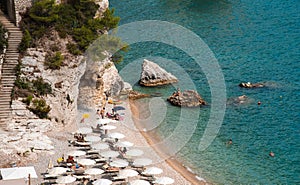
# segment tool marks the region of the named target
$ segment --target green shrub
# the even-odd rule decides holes
[[[18,77],[15,82],[15,86],[19,88],[20,89],[29,89],[30,87],[30,86],[29,82],[25,79],[20,78]]]
[[[30,95],[28,96],[21,101],[26,104],[28,106],[29,106],[33,98],[33,97],[34,96]]]
[[[86,52],[88,56],[89,57],[93,60],[96,61],[103,60],[106,56],[102,53],[105,51],[112,55],[114,55],[110,58],[116,63],[120,62],[123,59],[122,54],[128,50],[128,45],[121,41],[121,39],[111,34],[109,35],[105,34],[101,36],[95,41],[91,44]]]
[[[34,3],[30,10],[25,13],[20,26],[24,29],[28,29],[34,41],[49,33],[47,30],[54,28],[59,34],[60,38],[66,38],[69,34],[75,41],[77,45],[69,45],[68,49],[72,55],[78,55],[85,52],[89,45],[98,38],[99,34],[114,28],[116,28],[120,19],[119,17],[114,16],[114,9],[110,10],[108,9],[104,12],[102,17],[94,19],[94,16],[99,7],[95,4],[93,0],[68,0],[61,4],[57,5],[54,2],[54,0],[39,0]],[[121,51],[117,56],[113,57],[114,61],[118,61],[122,60]],[[50,68],[58,69],[60,65],[54,65],[50,62]]]
[[[68,51],[72,54],[75,55],[79,55],[83,53],[79,50],[79,49],[77,45],[73,43],[68,43],[67,46]]]
[[[64,59],[63,54],[62,56],[61,52],[56,52],[55,55],[47,55],[45,60],[45,64],[47,68],[54,70],[60,69],[61,66]]]
[[[77,43],[79,47],[82,51],[84,51],[88,48],[89,44],[93,42],[97,37],[93,31],[88,28],[84,26],[80,27],[82,28],[78,28],[74,29],[73,36],[74,39]]]
[[[21,53],[25,51],[27,51],[25,50],[31,46],[32,38],[28,30],[26,29],[23,34],[23,36],[20,44],[19,45],[18,49],[20,53],[21,51]]]
[[[33,80],[32,82],[33,86],[32,87],[32,91],[39,96],[44,96],[42,95],[50,94],[52,93],[52,89],[50,84],[46,82],[41,78],[37,78],[37,80]]]
[[[7,47],[7,39],[5,38],[5,34],[7,31],[0,22],[0,54],[3,53],[3,50],[6,45]]]
[[[51,107],[48,105],[47,104],[45,100],[41,98],[36,98],[32,100],[32,104],[29,106],[27,106],[28,109],[35,114],[40,118],[42,119],[44,118],[48,118],[48,114],[51,110]]]
[[[55,9],[55,4],[54,0],[44,0],[40,1],[36,1],[29,11],[29,15],[34,21],[39,22],[45,25],[51,25],[51,23],[56,21],[57,20],[59,16],[56,14]]]

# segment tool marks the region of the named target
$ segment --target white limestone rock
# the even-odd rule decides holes
[[[146,59],[145,58],[142,67],[142,71],[140,79],[140,85],[147,86],[157,86],[169,84],[173,83],[178,82],[178,80],[175,76],[170,73],[169,73],[162,68],[157,64],[153,62]]]

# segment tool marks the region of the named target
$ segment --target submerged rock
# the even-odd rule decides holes
[[[253,102],[253,99],[250,98],[245,95],[241,95],[241,96],[229,98],[227,102],[227,105],[239,106],[242,105],[247,105]]]
[[[240,87],[247,88],[260,88],[266,86],[262,83],[255,83],[253,84],[249,82],[245,83],[246,82],[243,82],[239,84]]]
[[[171,104],[182,107],[195,107],[208,104],[203,100],[203,99],[196,91],[192,90],[188,90],[181,92],[179,90],[175,92],[167,99]]]
[[[150,95],[141,93],[136,91],[133,91],[133,90],[129,92],[128,95],[129,99],[133,99],[132,100],[143,98],[150,97]]]
[[[147,86],[158,86],[173,83],[178,82],[178,80],[175,76],[170,73],[169,73],[163,69],[158,65],[157,64],[146,59],[145,58],[142,67],[142,71],[140,81],[140,85]]]

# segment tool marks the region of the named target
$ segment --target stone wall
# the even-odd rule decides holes
[[[32,6],[33,0],[14,0],[15,2],[14,1],[15,7],[15,18],[16,24],[18,27],[20,20],[21,22],[21,17],[20,13],[21,15],[24,11],[25,12],[28,7]]]

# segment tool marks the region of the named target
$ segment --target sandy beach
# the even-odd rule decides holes
[[[139,115],[138,110],[134,103],[124,100],[122,104],[117,105],[123,109],[117,111],[123,118],[123,120],[116,123],[110,124],[118,127],[114,130],[108,131],[108,133],[113,132],[119,132],[125,135],[125,138],[119,140],[124,141],[128,141],[134,143],[134,147],[133,148],[142,150],[145,153],[141,156],[135,158],[150,158],[153,162],[151,166],[155,166],[163,169],[163,173],[155,176],[156,177],[161,177],[166,176],[171,178],[175,180],[174,184],[179,185],[191,185],[189,184],[198,185],[207,184],[206,182],[200,181],[196,178],[194,174],[187,170],[182,164],[175,160],[171,158],[164,160],[165,157],[163,152],[159,149],[154,147],[153,143],[156,143],[149,134],[138,129],[138,123],[135,123],[132,118]],[[78,121],[72,125],[69,125],[64,127],[58,128],[54,131],[47,133],[48,136],[52,139],[55,149],[52,153],[46,152],[40,153],[37,161],[28,163],[27,165],[33,165],[35,168],[39,177],[38,179],[31,182],[36,183],[41,183],[43,180],[41,174],[46,172],[50,160],[55,165],[57,159],[63,155],[66,157],[67,152],[75,149],[74,147],[69,145],[68,140],[73,140],[73,134],[78,128],[83,127],[88,127],[95,126],[96,122],[99,118],[95,111],[79,111],[77,118]],[[91,117],[85,119],[84,123],[80,123],[81,118],[83,113],[89,113]],[[112,104],[106,104],[106,111],[109,112],[112,110],[113,106]],[[77,182],[73,184],[79,184]]]
[[[201,181],[197,178],[195,174],[190,171],[185,167],[178,161],[172,157],[167,157],[164,152],[163,149],[156,146],[155,143],[158,142],[157,136],[152,135],[148,132],[146,132],[142,131],[143,128],[138,127],[140,126],[138,122],[136,120],[135,125],[138,129],[147,142],[149,146],[151,146],[158,156],[163,159],[168,158],[162,162],[166,164],[164,165],[168,165],[167,171],[172,174],[172,171],[176,171],[176,173],[178,173],[187,181],[183,182],[185,181],[181,182],[184,183],[196,185],[203,185],[208,184],[205,180]],[[129,105],[131,109],[131,113],[132,113],[134,117],[139,117],[139,110],[138,105],[133,102],[135,101],[129,101]]]

